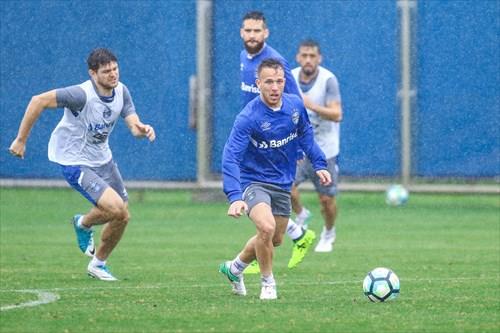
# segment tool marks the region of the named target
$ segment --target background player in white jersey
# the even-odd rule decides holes
[[[99,48],[92,51],[87,60],[90,80],[78,85],[48,91],[32,97],[20,125],[17,136],[13,141],[9,149],[12,155],[23,158],[25,154],[26,143],[31,130],[41,113],[48,108],[64,108],[64,115],[52,133],[48,149],[49,160],[60,165],[64,176],[68,183],[95,206],[85,215],[75,215],[72,220],[80,250],[92,258],[87,268],[88,275],[101,280],[112,281],[117,280],[109,271],[105,262],[121,238],[129,220],[128,197],[123,181],[108,144],[108,138],[119,117],[123,118],[132,134],[137,137],[146,137],[152,142],[155,138],[155,130],[149,125],[143,124],[138,117],[128,89],[119,80],[119,70],[116,56],[109,49]],[[105,224],[101,234],[101,242],[95,252],[92,226]]]
[[[240,35],[244,43],[244,48],[240,55],[240,71],[241,85],[240,83],[242,108],[260,94],[259,88],[255,84],[257,68],[262,61],[269,58],[278,59],[283,65],[285,80],[284,92],[296,95],[300,97],[300,91],[291,73],[288,63],[279,53],[266,43],[269,33],[265,18],[262,12],[256,11],[251,11],[244,15],[240,31]],[[294,243],[292,254],[288,264],[288,268],[294,268],[301,262],[312,245],[316,236],[312,230],[304,230],[291,219],[288,223],[286,232]],[[246,269],[245,273],[259,273],[259,267],[255,262]]]
[[[257,258],[261,272],[261,300],[277,299],[276,285],[272,270],[272,259],[275,246],[281,244],[291,211],[290,192],[295,176],[298,147],[302,148],[310,160],[321,184],[328,185],[331,180],[329,172],[325,170],[327,164],[323,153],[314,140],[312,128],[302,101],[297,95],[283,93],[285,82],[283,66],[278,59],[266,59],[261,62],[258,68],[258,77],[257,84],[260,90],[260,96],[249,102],[238,115],[224,149],[222,161],[224,191],[230,203],[227,215],[237,218],[246,212],[256,227],[256,235],[249,239],[243,249],[233,261],[227,261],[221,264],[218,270],[230,280],[234,294],[245,296],[246,292],[242,273],[249,264]]]
[[[308,179],[312,181],[318,194],[324,221],[324,225],[321,237],[315,249],[316,252],[331,252],[336,237],[335,224],[337,212],[336,200],[338,177],[337,157],[339,153],[339,123],[343,117],[340,92],[337,78],[333,73],[321,66],[322,58],[319,44],[313,40],[306,40],[300,43],[296,59],[300,66],[292,70],[292,74],[300,87],[310,120],[314,130],[314,137],[317,143],[323,151],[328,161],[328,169],[332,176],[332,183],[327,186],[321,185],[308,160],[298,164],[296,179],[292,191],[292,207],[296,215],[296,222],[300,225],[307,221],[311,214],[301,203],[297,186],[302,182]]]

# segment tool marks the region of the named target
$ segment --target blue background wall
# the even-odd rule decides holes
[[[442,176],[500,176],[500,1],[419,1],[418,14],[418,40],[417,79],[418,107],[416,111],[415,174],[419,176],[433,177]]]
[[[196,4],[194,0],[171,1],[1,1],[1,62],[0,66],[1,86],[0,111],[2,115],[1,130],[0,177],[60,178],[59,168],[47,160],[47,144],[52,130],[62,115],[62,109],[50,110],[44,112],[33,130],[28,142],[25,160],[21,161],[10,156],[7,150],[17,131],[20,120],[32,95],[55,88],[79,83],[88,79],[86,60],[89,51],[98,46],[110,47],[118,56],[122,81],[128,86],[141,119],[155,126],[158,140],[151,144],[144,140],[137,140],[131,135],[123,122],[119,123],[110,137],[110,144],[125,179],[174,180],[194,179],[196,174],[195,154],[196,150],[196,134],[188,128],[188,105],[187,92],[189,76],[196,72],[195,45]]]
[[[88,78],[85,60],[90,50],[97,46],[111,47],[119,57],[122,81],[129,87],[142,120],[155,126],[159,138],[153,144],[132,138],[122,122],[115,130],[109,141],[125,179],[148,180],[194,180],[196,176],[196,135],[188,126],[188,79],[196,70],[196,0],[173,1],[1,1],[0,6],[0,113],[0,177],[35,178],[60,178],[59,169],[47,160],[47,141],[61,114],[61,110],[47,110],[32,131],[24,162],[11,157],[7,151],[31,96],[49,89],[80,83]],[[242,48],[239,31],[242,16],[249,10],[265,11],[271,33],[268,42],[285,56],[294,67],[297,42],[310,36],[320,42],[324,56],[324,65],[336,74],[340,82],[345,115],[341,136],[341,166],[343,175],[398,177],[400,168],[399,85],[399,16],[397,2],[392,0],[362,1],[214,1],[213,90],[214,98],[212,171],[219,172],[221,151],[239,107],[239,54]],[[426,177],[455,176],[463,177],[496,176],[500,174],[500,105],[498,88],[500,84],[500,10],[498,1],[418,1],[416,12],[415,80],[417,95],[413,117],[413,175]]]

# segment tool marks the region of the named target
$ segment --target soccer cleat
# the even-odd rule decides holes
[[[93,237],[93,230],[89,229],[87,230],[78,226],[78,222],[82,215],[75,215],[72,220],[72,222],[77,238],[77,242],[80,249],[84,254],[90,257],[93,257],[95,253],[95,249]]]
[[[88,271],[88,275],[94,278],[104,281],[117,281],[117,279],[109,272],[108,268],[104,265],[100,266],[95,266],[91,264],[93,263],[89,263],[87,271]]]
[[[295,219],[295,223],[301,227],[306,230],[308,229],[308,225],[310,222],[312,218],[312,213],[308,210],[305,207],[304,209],[307,215],[304,217],[299,216],[301,215],[297,215]]]
[[[292,252],[292,256],[288,263],[288,268],[292,269],[296,267],[300,263],[301,263],[303,259],[312,245],[317,235],[311,230],[306,230],[305,233],[301,239],[295,242]]]
[[[244,296],[247,294],[246,289],[244,282],[243,275],[234,275],[230,270],[231,261],[227,261],[225,262],[220,264],[219,267],[219,272],[225,275],[228,279],[232,286],[232,292],[237,295]]]
[[[246,274],[256,274],[260,273],[260,268],[258,262],[255,260],[254,259],[246,268],[243,273]]]
[[[331,252],[333,249],[333,243],[335,242],[336,236],[333,232],[330,236],[326,236],[323,232],[318,243],[315,248],[315,252]]]
[[[260,299],[263,300],[272,300],[277,299],[277,294],[276,285],[274,284],[263,284],[261,290]]]

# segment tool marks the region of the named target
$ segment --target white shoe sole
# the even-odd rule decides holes
[[[93,278],[103,281],[117,281],[117,279],[113,277],[105,277],[99,276],[89,271],[88,270],[88,275]]]
[[[99,272],[95,272],[90,269],[88,269],[87,272],[90,277],[103,281],[115,281],[119,280],[117,279],[113,276],[109,274],[105,275],[100,274]]]

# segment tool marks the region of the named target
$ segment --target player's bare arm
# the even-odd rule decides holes
[[[336,101],[331,101],[325,104],[327,106],[322,106],[318,104],[313,103],[309,97],[305,95],[302,96],[305,107],[321,116],[324,119],[336,122],[342,121],[342,107],[340,102]]]
[[[16,157],[24,158],[26,143],[32,128],[43,111],[47,108],[57,108],[56,90],[52,90],[32,97],[30,102],[28,105],[22,120],[16,137],[11,144],[9,148],[9,152]]]
[[[145,124],[142,123],[137,115],[138,114],[131,114],[125,118],[125,121],[132,134],[136,137],[144,137],[148,138],[151,142],[155,140],[156,137],[154,129],[151,125]]]
[[[241,216],[248,210],[248,206],[245,202],[241,200],[237,200],[237,201],[232,202],[228,210],[227,215],[232,217],[237,218]]]

